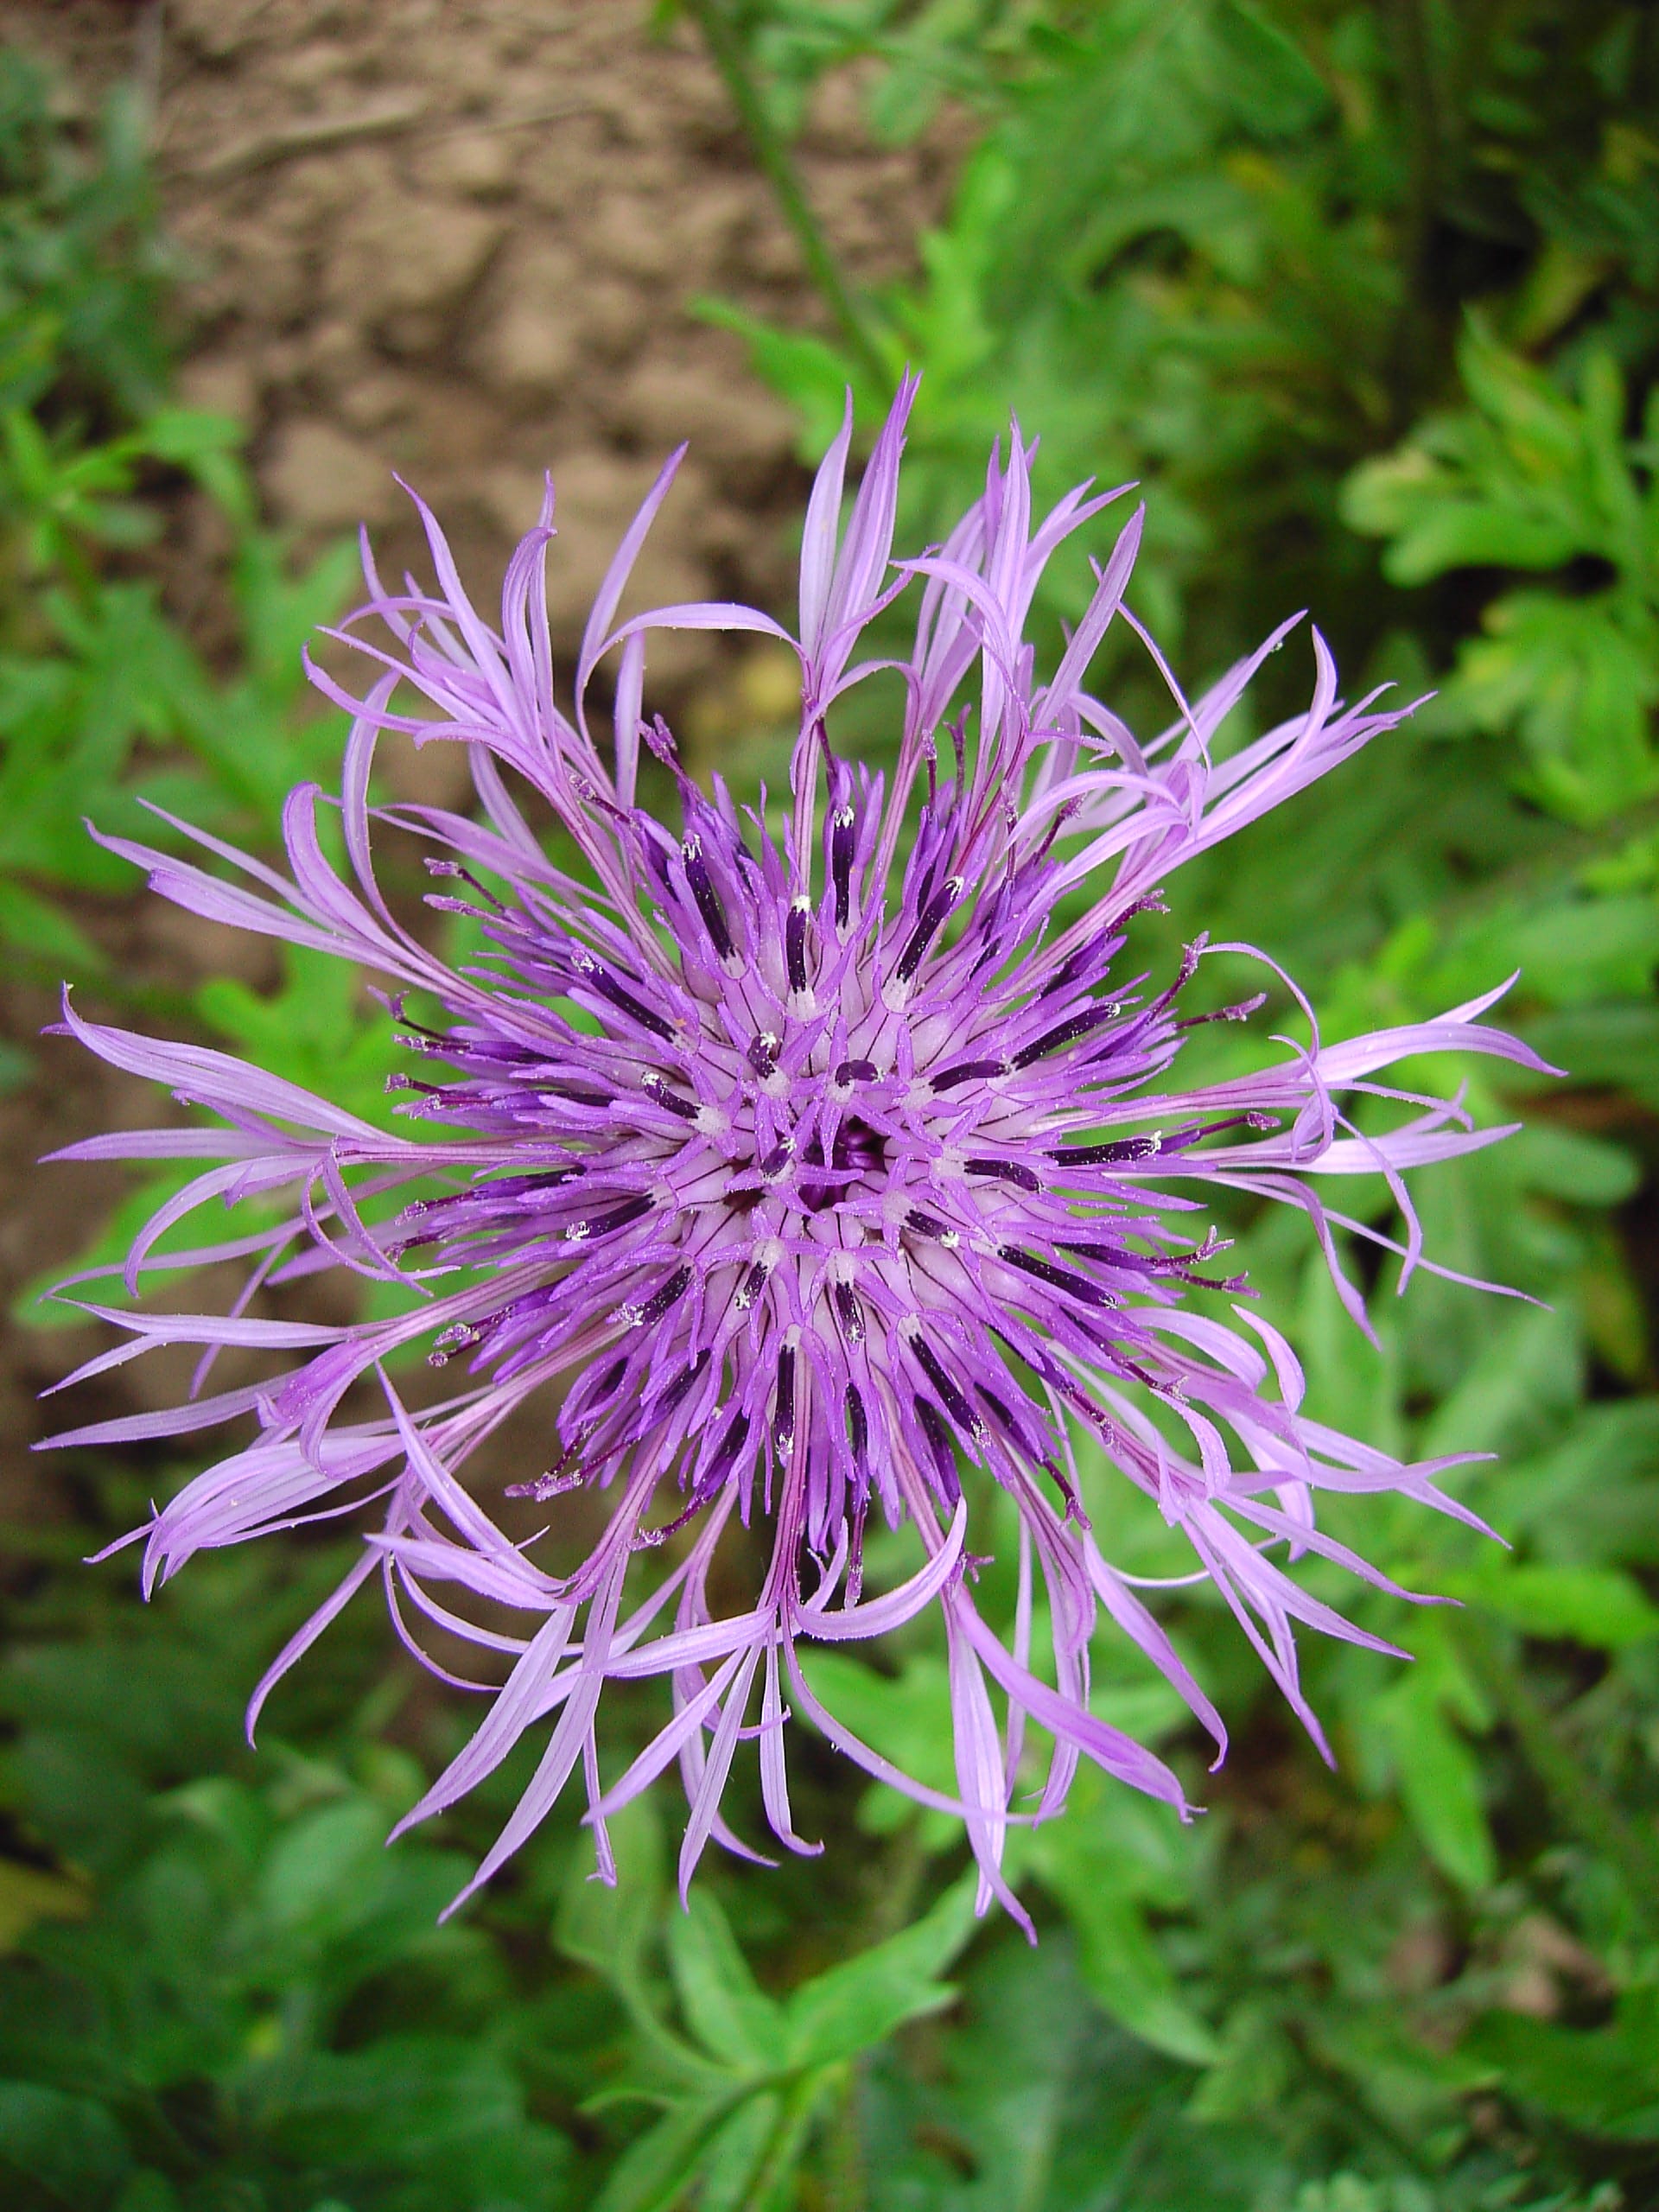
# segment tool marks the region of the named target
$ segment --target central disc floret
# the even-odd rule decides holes
[[[643,1504],[667,1486],[669,1515],[652,1514],[639,1541],[657,1541],[734,1487],[745,1511],[785,1484],[810,1549],[857,1557],[872,1494],[894,1521],[917,1515],[925,1493],[954,1508],[965,1463],[1020,1490],[1040,1471],[1075,1510],[1058,1426],[1063,1404],[1100,1421],[1076,1381],[1082,1364],[1165,1389],[1166,1351],[1141,1310],[1170,1304],[1213,1247],[1176,1236],[1132,1178],[1229,1121],[1071,1143],[1169,1064],[1179,1040],[1172,1007],[1196,960],[1149,1000],[1106,993],[1126,923],[1044,944],[1052,838],[1015,839],[986,877],[974,877],[969,793],[936,780],[896,896],[886,893],[880,779],[832,762],[835,796],[810,873],[797,832],[780,850],[757,817],[744,826],[722,787],[712,801],[682,775],[683,841],[632,815],[652,897],[575,939],[531,896],[472,908],[507,972],[488,1027],[409,1041],[456,1065],[465,1080],[426,1090],[415,1108],[512,1138],[524,1168],[420,1207],[416,1242],[485,1271],[473,1315],[450,1325],[435,1350],[505,1377],[584,1360],[557,1418],[564,1453],[533,1491],[640,1477]]]

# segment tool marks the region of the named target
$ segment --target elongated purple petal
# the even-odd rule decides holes
[[[802,542],[799,639],[762,611],[713,601],[618,614],[678,454],[655,481],[603,578],[582,638],[574,699],[559,703],[543,575],[554,539],[552,491],[506,569],[498,628],[467,599],[438,521],[417,502],[436,586],[388,592],[365,556],[370,601],[333,634],[361,655],[364,688],[312,671],[352,715],[338,804],[302,785],[284,809],[285,873],[183,824],[197,859],[105,839],[192,912],[355,962],[384,981],[414,1135],[391,1137],[338,1103],[226,1053],[63,1015],[65,1029],[108,1063],[168,1087],[198,1122],[77,1142],[60,1158],[202,1162],[98,1281],[245,1262],[225,1313],[87,1306],[121,1339],[76,1370],[87,1378],[175,1343],[245,1354],[269,1379],[78,1429],[58,1445],[154,1441],[237,1423],[242,1431],[141,1529],[147,1592],[198,1552],[333,1517],[363,1520],[363,1554],[260,1682],[250,1711],[377,1573],[397,1634],[445,1681],[487,1700],[481,1723],[400,1826],[441,1815],[531,1742],[535,1774],[463,1897],[524,1842],[580,1767],[600,1876],[614,1878],[606,1820],[677,1764],[690,1808],[678,1864],[683,1891],[709,1845],[758,1859],[721,1809],[730,1775],[753,1757],[766,1825],[797,1853],[785,1749],[798,1717],[866,1772],[965,1822],[981,1889],[1030,1928],[1003,1865],[1011,1831],[1058,1815],[1082,1759],[1186,1815],[1173,1768],[1090,1711],[1089,1644],[1103,1614],[1166,1681],[1224,1754],[1224,1723],[1139,1581],[1102,1555],[1089,1518],[1101,1482],[1121,1479],[1192,1548],[1195,1579],[1212,1583],[1322,1750],[1299,1673],[1298,1628],[1389,1651],[1287,1571],[1308,1554],[1377,1589],[1397,1586],[1319,1525],[1322,1496],[1389,1492],[1483,1528],[1444,1483],[1457,1458],[1408,1464],[1306,1418],[1300,1361],[1205,1224],[1211,1194],[1236,1190],[1303,1212],[1352,1319],[1369,1326],[1340,1240],[1357,1236],[1432,1271],[1407,1177],[1507,1135],[1393,1071],[1448,1052],[1547,1072],[1528,1046],[1484,1023],[1502,988],[1433,1019],[1331,1042],[1291,977],[1255,953],[1291,1025],[1247,1075],[1183,1084],[1184,994],[1205,959],[1252,949],[1197,938],[1169,975],[1143,974],[1130,940],[1170,873],[1351,757],[1406,710],[1342,699],[1333,658],[1316,630],[1307,709],[1237,747],[1218,744],[1230,714],[1294,621],[1191,700],[1129,604],[1144,511],[1129,518],[1046,683],[1025,628],[1045,563],[1122,493],[1077,487],[1038,519],[1019,426],[943,543],[893,561],[907,379],[843,518],[851,408],[813,483]],[[664,627],[776,637],[800,658],[802,703],[781,824],[693,781],[645,695],[648,638]],[[925,1785],[851,1733],[812,1690],[800,1647],[870,1640],[936,1612],[946,1643],[957,1794]],[[371,801],[377,747],[392,736],[467,747],[475,811]],[[473,949],[454,963],[434,953],[376,874],[387,842],[416,847]],[[1136,639],[1171,696],[1166,725],[1141,736],[1088,686],[1115,628]],[[894,670],[904,687],[895,763],[880,774],[835,749],[845,694]],[[471,1455],[517,1415],[545,1445],[509,1488],[542,1509],[537,1534],[512,1538]],[[1018,1515],[1017,1596],[1006,1641],[974,1602],[988,1485]],[[611,1684],[665,1681],[671,1716],[609,1779],[598,1729]],[[291,1285],[334,1274],[373,1279],[404,1310],[355,1323],[283,1310]],[[871,1516],[919,1546],[921,1565],[889,1587],[864,1587]],[[1335,1214],[1322,1191],[1338,1176],[1378,1176],[1400,1225]],[[613,741],[602,757],[586,720],[591,679],[614,649]],[[385,1362],[416,1343],[444,1378],[437,1395],[392,1387]],[[679,795],[677,828],[640,804],[642,747]],[[756,1580],[734,1592],[733,1517],[765,1539]],[[226,1206],[230,1235],[166,1249],[185,1222]],[[909,654],[889,648],[889,611],[912,589],[919,604]],[[548,1552],[576,1492],[588,1556]],[[475,1644],[496,1688],[425,1649]]]

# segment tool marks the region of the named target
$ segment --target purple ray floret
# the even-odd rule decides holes
[[[1102,1555],[1085,1515],[1072,1440],[1079,1433],[1186,1541],[1317,1742],[1298,1676],[1294,1624],[1376,1646],[1285,1571],[1306,1550],[1394,1587],[1317,1525],[1316,1493],[1394,1491],[1472,1522],[1436,1478],[1306,1418],[1295,1355],[1224,1274],[1193,1211],[1217,1185],[1304,1210],[1356,1320],[1364,1308],[1341,1270],[1327,1207],[1322,1178],[1382,1173],[1404,1212],[1404,1274],[1421,1261],[1402,1171],[1488,1143],[1459,1104],[1385,1088],[1382,1071],[1426,1052],[1478,1052],[1536,1066],[1524,1046],[1478,1020],[1499,995],[1348,1043],[1290,1046],[1263,1071],[1184,1091],[1182,994],[1211,950],[1201,939],[1160,987],[1125,961],[1128,931],[1173,870],[1343,762],[1401,713],[1342,701],[1323,640],[1308,711],[1217,762],[1212,736],[1280,633],[1216,687],[1145,745],[1086,688],[1090,663],[1123,606],[1141,518],[1125,527],[1051,682],[1037,683],[1023,626],[1044,563],[1112,499],[1073,492],[1035,527],[1019,436],[943,548],[891,560],[906,384],[842,524],[849,424],[818,471],[804,525],[798,639],[753,609],[687,604],[618,622],[624,585],[679,457],[664,468],[601,586],[582,647],[572,715],[556,704],[543,575],[553,499],[508,567],[498,630],[469,604],[436,522],[422,508],[439,588],[372,594],[341,633],[378,667],[353,712],[339,804],[305,786],[288,802],[286,875],[197,834],[242,880],[115,839],[162,894],[198,914],[340,955],[383,981],[411,1058],[405,1138],[226,1054],[64,1018],[90,1049],[213,1116],[208,1125],[92,1140],[61,1156],[202,1161],[136,1241],[124,1275],[241,1258],[252,1275],[227,1316],[92,1308],[128,1334],[83,1376],[162,1343],[289,1356],[274,1378],[79,1430],[59,1444],[174,1437],[239,1421],[245,1438],[142,1529],[147,1590],[199,1550],[353,1511],[372,1522],[347,1580],[273,1663],[251,1709],[362,1584],[377,1576],[410,1648],[432,1630],[496,1655],[486,1718],[409,1819],[452,1805],[530,1735],[541,1762],[476,1881],[524,1841],[580,1766],[601,1873],[612,1874],[606,1818],[677,1761],[689,1801],[682,1883],[710,1839],[746,1852],[719,1809],[740,1741],[755,1742],[766,1820],[793,1851],[785,1723],[803,1713],[851,1760],[964,1821],[988,1898],[1023,1916],[1001,1868],[1009,1825],[1058,1813],[1080,1757],[1185,1813],[1182,1787],[1162,1760],[1089,1712],[1089,1644],[1102,1608],[1165,1675],[1223,1751],[1223,1723],[1134,1583]],[[668,729],[641,715],[646,639],[659,627],[760,632],[798,653],[802,711],[780,836],[682,772]],[[954,1798],[899,1774],[822,1707],[800,1648],[880,1636],[933,1606],[944,1618],[957,1743]],[[553,1445],[511,1490],[604,1530],[575,1571],[554,1572],[461,1477],[474,1448],[533,1398]],[[920,601],[891,779],[832,750],[825,716],[877,664],[854,662],[864,631],[908,588]],[[479,798],[475,813],[368,803],[372,754],[385,732],[466,747]],[[375,879],[372,838],[424,840],[438,907],[463,910],[487,952],[450,966],[397,918]],[[352,1325],[264,1319],[283,1281],[335,1268],[404,1287],[406,1311]],[[602,1777],[597,1709],[610,1682],[666,1675],[674,1717],[624,1771]],[[985,1623],[970,1586],[998,1490],[1018,1509],[1020,1599],[1011,1649]],[[716,1609],[710,1578],[734,1516],[770,1556],[739,1611]],[[861,1565],[871,1521],[914,1533],[911,1577],[867,1595]],[[247,1207],[243,1233],[183,1255],[158,1240],[211,1199]],[[405,1407],[385,1363],[412,1345],[445,1372],[435,1401]],[[642,744],[678,786],[677,832],[638,803]],[[594,669],[614,654],[614,740],[594,741],[584,703]],[[1389,1135],[1361,1134],[1351,1109],[1380,1091],[1411,1109]],[[1233,1294],[1225,1323],[1190,1303],[1198,1283]],[[1028,1724],[1052,1744],[1028,1792]]]

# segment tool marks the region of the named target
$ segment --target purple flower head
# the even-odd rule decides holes
[[[819,469],[804,524],[798,639],[751,608],[692,603],[617,622],[626,581],[679,456],[662,472],[601,588],[581,651],[572,715],[556,703],[543,575],[553,499],[508,567],[498,630],[476,613],[423,506],[438,594],[381,588],[341,633],[378,668],[353,712],[339,803],[296,789],[285,815],[289,875],[190,832],[244,881],[116,839],[161,893],[193,912],[356,962],[386,982],[415,1066],[403,1110],[434,1128],[397,1137],[226,1054],[64,1018],[91,1050],[212,1114],[212,1124],[93,1140],[58,1156],[203,1161],[137,1237],[124,1272],[132,1293],[157,1270],[241,1259],[251,1271],[227,1316],[92,1307],[128,1337],[83,1376],[162,1343],[201,1347],[196,1392],[181,1407],[84,1427],[59,1444],[174,1437],[239,1422],[245,1437],[142,1529],[147,1591],[197,1552],[336,1514],[368,1517],[361,1557],[260,1683],[251,1711],[362,1583],[378,1576],[407,1643],[435,1630],[498,1656],[482,1725],[409,1817],[450,1806],[530,1734],[541,1759],[476,1882],[524,1842],[580,1766],[601,1873],[612,1874],[606,1818],[677,1761],[689,1802],[682,1884],[710,1838],[752,1857],[719,1809],[739,1743],[755,1741],[766,1820],[792,1851],[785,1722],[803,1713],[852,1761],[966,1822],[982,1886],[1024,1920],[1001,1868],[1009,1825],[1057,1814],[1080,1758],[1185,1812],[1172,1770],[1089,1710],[1089,1644],[1102,1608],[1165,1675],[1223,1750],[1223,1723],[1133,1582],[1103,1556],[1084,1512],[1071,1440],[1082,1431],[1188,1544],[1317,1742],[1298,1675],[1294,1625],[1387,1649],[1300,1588],[1285,1565],[1311,1550],[1385,1590],[1395,1586],[1317,1525],[1318,1493],[1394,1491],[1472,1521],[1436,1483],[1447,1463],[1405,1464],[1305,1417],[1294,1353],[1215,1267],[1202,1206],[1217,1185],[1303,1210],[1357,1322],[1364,1309],[1338,1267],[1333,1225],[1381,1240],[1317,1195],[1330,1177],[1382,1173],[1405,1213],[1404,1273],[1421,1258],[1402,1171],[1486,1144],[1459,1105],[1382,1087],[1390,1064],[1441,1049],[1534,1059],[1479,1018],[1497,992],[1427,1023],[1284,1051],[1263,1072],[1182,1090],[1183,989],[1211,948],[1201,938],[1160,983],[1126,962],[1128,929],[1173,870],[1344,761],[1400,713],[1342,701],[1323,640],[1309,709],[1217,763],[1212,736],[1280,633],[1193,704],[1179,693],[1173,727],[1145,745],[1087,689],[1089,665],[1124,602],[1141,518],[1125,527],[1051,681],[1038,682],[1023,623],[1045,562],[1117,495],[1075,491],[1035,523],[1019,435],[944,546],[906,563],[890,557],[909,384],[899,393],[842,528],[849,424]],[[667,728],[641,717],[645,640],[658,628],[751,631],[789,642],[800,658],[802,710],[781,833],[682,772]],[[822,1707],[800,1647],[878,1637],[933,1606],[944,1618],[957,1748],[954,1797],[899,1773]],[[586,1563],[556,1573],[461,1478],[473,1449],[532,1399],[554,1443],[514,1492],[604,1522]],[[399,919],[376,882],[372,837],[408,832],[489,950],[473,964],[446,965]],[[368,802],[375,744],[388,731],[467,748],[478,812]],[[833,750],[825,715],[879,666],[903,678],[904,720],[891,779]],[[260,1317],[280,1284],[336,1268],[404,1287],[406,1311],[346,1325]],[[597,1712],[607,1683],[666,1675],[673,1717],[622,1772],[602,1773]],[[1011,1648],[981,1618],[971,1584],[995,1489],[1017,1508],[1019,1594]],[[736,1611],[711,1602],[711,1573],[734,1517],[769,1559]],[[867,1595],[861,1564],[872,1519],[920,1539],[911,1578]],[[864,632],[906,590],[919,591],[913,649],[899,663],[855,660]],[[161,1236],[211,1199],[245,1208],[245,1232],[188,1253],[161,1252]],[[204,1395],[206,1367],[226,1344],[292,1356],[276,1379]],[[385,1363],[410,1345],[446,1371],[435,1400],[406,1407]],[[677,832],[637,802],[642,742],[678,785]],[[583,705],[594,668],[614,652],[614,736],[595,740]],[[1381,1092],[1411,1109],[1390,1135],[1361,1135],[1350,1108]],[[1051,1746],[1035,1790],[1016,1800],[1032,1723]],[[1226,1323],[1190,1306],[1197,1283],[1233,1294]],[[404,994],[442,1008],[436,1022],[406,1021]]]

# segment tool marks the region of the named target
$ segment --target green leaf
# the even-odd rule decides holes
[[[937,1977],[965,1945],[972,1930],[975,1881],[966,1877],[948,1891],[923,1918],[899,1934],[831,1968],[793,1991],[785,2005],[787,2060],[791,2066],[825,2067],[849,2060],[884,2040],[907,2020],[938,2012],[952,2003],[956,1992]]]
[[[315,1920],[332,1921],[384,1855],[387,1824],[382,1809],[365,1800],[346,1800],[311,1812],[285,1832],[265,1865],[258,1896],[259,1910],[285,1937],[292,1938]]]
[[[67,2212],[103,2212],[132,2165],[131,2152],[118,2124],[100,2103],[29,2082],[0,2081],[0,2177],[10,2172],[14,2185],[29,2186],[35,2202]]]
[[[593,2204],[592,2212],[666,2212],[678,2203],[699,2170],[702,2153],[727,2118],[732,2104],[728,2095],[696,2100],[671,2110],[627,2147],[612,2169]]]
[[[833,345],[810,334],[778,330],[728,302],[705,297],[692,302],[693,311],[705,322],[734,331],[749,347],[752,365],[758,378],[797,410],[802,421],[797,451],[810,467],[819,461],[842,427],[847,390],[857,391],[864,380],[856,362]],[[875,404],[871,394],[866,412]]]
[[[1521,785],[1564,819],[1590,827],[1615,817],[1659,788],[1659,769],[1649,741],[1650,714],[1659,693],[1659,632],[1616,594],[1579,599],[1541,591],[1508,594],[1490,604],[1482,616],[1483,636],[1462,645],[1455,673],[1433,709],[1438,724],[1502,735],[1513,731],[1529,758]]]
[[[885,1675],[849,1654],[814,1648],[802,1651],[801,1663],[814,1694],[857,1736],[922,1783],[954,1796],[956,1786],[948,1674],[944,1658],[928,1652],[908,1656],[896,1676]],[[876,1783],[865,1794],[860,1807],[860,1824],[880,1834],[916,1820],[914,1802],[887,1784]],[[957,1840],[960,1826],[948,1815],[925,1810],[919,1817],[919,1834],[929,1851],[947,1848]]]
[[[570,2160],[569,2145],[555,2130],[526,2116],[520,2084],[501,2057],[474,2037],[423,2033],[384,2034],[360,2051],[312,2053],[292,2067],[276,2063],[262,2080],[255,2104],[265,2138],[285,2156],[327,2173],[348,2188],[355,2177],[371,2183],[394,2176],[418,2177],[428,2187],[434,2212],[447,2202],[478,2205],[503,2198],[528,2207],[562,2202]]]
[[[1640,1187],[1643,1178],[1640,1160],[1625,1147],[1536,1117],[1510,1141],[1511,1161],[1525,1187],[1578,1205],[1611,1207],[1624,1204]]]
[[[107,965],[101,950],[66,912],[14,880],[0,880],[0,941],[66,974],[99,975]]]
[[[1090,1993],[1106,2012],[1149,2044],[1190,2064],[1211,2064],[1220,2054],[1214,2033],[1182,1996],[1174,1974],[1146,1922],[1147,1904],[1175,1911],[1192,1902],[1192,1847],[1173,1817],[1113,1785],[1080,1777],[1065,1819],[1042,1826],[1032,1840],[1031,1869],[1066,1912],[1077,1937],[1079,1973]]]
[[[634,1799],[607,1824],[617,1868],[617,1882],[608,1885],[587,1871],[591,1862],[574,1864],[562,1891],[553,1933],[562,1952],[626,1989],[643,1986],[646,1950],[655,1936],[664,1885],[660,1817],[653,1796],[645,1795]]]
[[[1103,1885],[1087,1892],[1073,1887],[1060,1895],[1077,1937],[1079,1973],[1087,1990],[1106,2012],[1153,2046],[1192,2065],[1209,2065],[1220,2055],[1214,2033],[1179,1993],[1178,1985],[1146,1922],[1142,1910],[1132,1897]]]
[[[1264,135],[1291,139],[1307,130],[1328,110],[1330,96],[1319,73],[1287,31],[1249,0],[1222,0],[1212,18],[1212,30],[1222,64],[1223,92],[1236,104],[1240,114]]]
[[[1554,1431],[1561,1415],[1573,1407],[1582,1388],[1582,1351],[1575,1319],[1567,1312],[1511,1306],[1503,1319],[1484,1331],[1480,1351],[1455,1388],[1444,1397],[1423,1427],[1420,1448],[1429,1458],[1457,1451],[1510,1452],[1532,1446]]]
[[[1216,2061],[1193,2093],[1189,2107],[1194,2117],[1211,2123],[1249,2119],[1281,2105],[1295,2073],[1294,2056],[1277,2008],[1266,1993],[1249,1998],[1230,2014],[1224,2029]]]
[[[1386,1738],[1393,1754],[1407,1811],[1430,1857],[1456,1882],[1472,1891],[1488,1890],[1497,1877],[1497,1857],[1485,1810],[1479,1764],[1465,1738],[1452,1726],[1444,1709],[1442,1683],[1422,1663],[1372,1703],[1370,1725]]]
[[[291,945],[283,947],[283,981],[278,991],[261,995],[233,978],[217,976],[199,988],[194,1002],[205,1022],[247,1058],[378,1126],[417,1137],[426,1125],[419,1120],[394,1120],[388,1097],[388,1078],[403,1071],[406,1059],[394,1042],[394,1025],[384,1008],[367,996],[361,978],[350,963],[327,953]]]
[[[1656,1491],[1659,1490],[1659,1402],[1649,1396],[1580,1407],[1567,1430],[1532,1458],[1507,1460],[1493,1473],[1490,1510],[1512,1540],[1526,1539],[1530,1549],[1553,1563],[1567,1565],[1651,1565],[1659,1560],[1659,1511],[1656,1511]]]
[[[1649,995],[1659,954],[1659,903],[1641,893],[1603,897],[1537,899],[1524,907],[1508,906],[1497,911],[1472,931],[1459,953],[1465,960],[1485,950],[1489,957],[1521,968],[1523,988],[1549,1006],[1565,1006],[1620,995],[1639,999]]]
[[[88,1911],[91,1901],[86,1885],[62,1874],[48,1872],[10,1858],[0,1858],[0,1955],[14,1948],[25,1932],[39,1921],[48,1919],[80,1919]]]
[[[1646,2143],[1659,2140],[1659,1990],[1649,1986],[1628,1991],[1621,1999],[1613,2025],[1599,2031],[1579,2031],[1512,2015],[1492,2014],[1478,2023],[1465,2047],[1498,2067],[1510,2096],[1536,2107],[1585,2134],[1620,2141]]]
[[[706,1891],[693,1891],[684,1912],[671,1915],[667,1927],[667,1946],[677,1996],[688,2023],[710,2051],[742,2072],[765,2074],[776,2070],[782,2046],[784,2018],[781,2009],[758,1989],[721,1910]]]
[[[1592,1649],[1619,1650],[1659,1634],[1659,1612],[1630,1574],[1610,1568],[1538,1565],[1505,1560],[1489,1563],[1477,1572],[1437,1573],[1438,1585],[1448,1595],[1463,1599],[1529,1635],[1547,1638],[1568,1638]]]
[[[71,1265],[55,1264],[30,1278],[18,1294],[12,1308],[16,1318],[29,1328],[50,1332],[84,1325],[85,1316],[79,1301],[90,1296],[102,1300],[122,1289],[118,1272],[88,1283],[71,1284],[60,1297],[53,1294],[71,1275],[119,1269],[140,1230],[159,1207],[188,1180],[197,1163],[168,1166],[144,1177],[114,1207]],[[73,1172],[59,1166],[53,1173]]]
[[[788,2190],[793,2174],[773,2171],[773,2186],[760,2196],[756,2189],[785,2117],[784,2099],[775,2091],[763,2091],[745,2100],[724,2121],[703,2149],[697,2161],[697,2212],[769,2212],[782,2190]]]
[[[1565,1069],[1577,1084],[1628,1090],[1651,1110],[1659,1113],[1659,1003],[1604,999],[1600,1003],[1568,1003],[1528,1025],[1528,1039],[1544,1057]]]
[[[180,2201],[170,2183],[157,2170],[146,2168],[131,2175],[112,2205],[111,2212],[180,2212]],[[342,2205],[339,2200],[324,2200],[310,2209],[310,2212],[351,2212],[351,2208]]]

